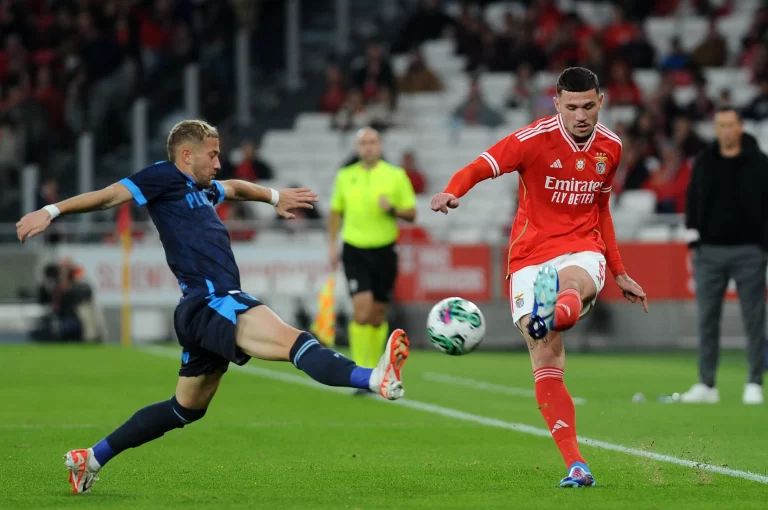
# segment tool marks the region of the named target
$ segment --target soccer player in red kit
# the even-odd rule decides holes
[[[633,302],[640,301],[647,313],[647,298],[641,287],[626,274],[617,246],[609,205],[612,182],[621,157],[622,147],[619,137],[597,121],[603,98],[596,75],[588,69],[576,67],[567,69],[559,76],[554,101],[558,114],[538,121],[502,139],[471,163],[454,174],[444,191],[432,197],[431,209],[445,213],[459,206],[459,199],[480,181],[516,171],[519,175],[519,206],[511,233],[508,255],[508,274],[513,320],[527,340],[534,374],[537,403],[568,468],[568,475],[560,483],[560,487],[594,486],[595,481],[578,448],[574,404],[563,382],[565,355],[561,333],[571,328],[590,311],[604,284],[606,264],[626,298]]]

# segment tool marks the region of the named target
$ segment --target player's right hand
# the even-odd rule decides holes
[[[448,214],[448,209],[456,209],[459,205],[459,201],[454,195],[447,193],[438,193],[432,198],[431,203],[431,209],[436,212],[443,212],[444,214]]]
[[[279,215],[287,219],[295,219],[296,215],[290,212],[293,209],[313,209],[313,204],[319,200],[317,194],[308,188],[288,188],[279,191],[279,198],[278,203],[274,206]]]
[[[27,214],[16,224],[17,236],[20,242],[24,243],[25,240],[45,231],[51,223],[52,218],[49,212],[44,209],[41,209]]]

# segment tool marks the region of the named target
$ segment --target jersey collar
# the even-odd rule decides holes
[[[586,142],[580,144],[575,142],[568,133],[564,125],[561,114],[558,113],[556,117],[557,117],[558,126],[562,136],[573,150],[573,152],[587,152],[591,146],[596,136],[597,131],[596,126],[593,130],[590,136]]]

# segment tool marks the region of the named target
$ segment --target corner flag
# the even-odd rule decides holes
[[[333,273],[328,279],[322,289],[318,297],[318,311],[315,319],[310,329],[315,336],[323,345],[332,346],[335,344],[335,324],[336,320],[335,307],[335,276]]]

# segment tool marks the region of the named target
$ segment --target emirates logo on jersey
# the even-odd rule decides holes
[[[594,203],[596,194],[601,189],[602,181],[586,181],[578,180],[574,178],[562,180],[548,175],[545,180],[545,189],[554,190],[551,201],[554,203],[559,203],[571,205],[591,204]]]

